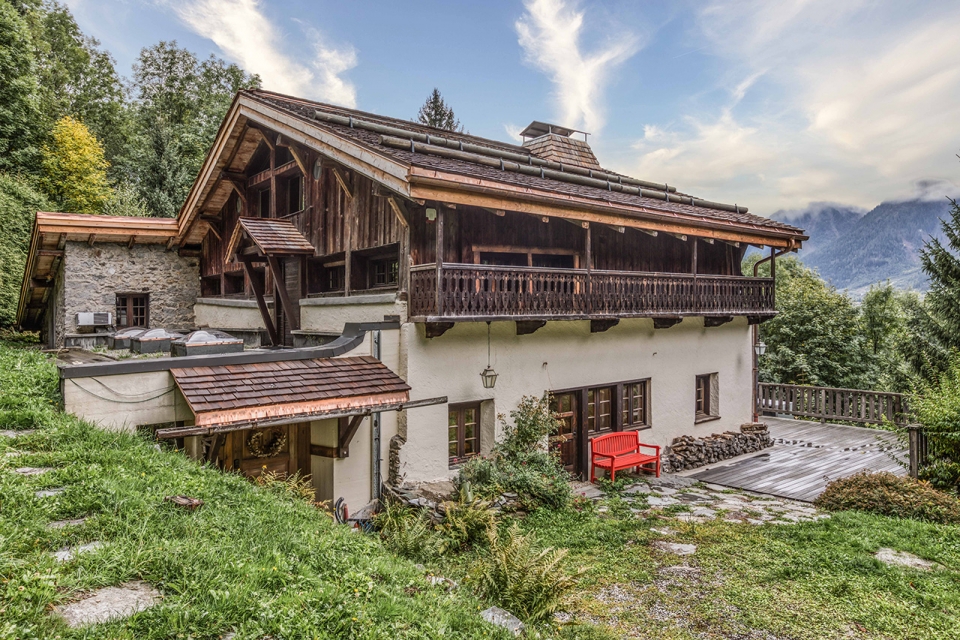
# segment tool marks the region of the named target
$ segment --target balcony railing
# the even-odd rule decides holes
[[[534,319],[614,318],[637,317],[676,317],[686,315],[732,316],[768,316],[775,313],[773,279],[726,276],[585,270],[457,264],[443,264],[439,271],[435,264],[412,266],[410,274],[410,315],[415,318],[480,320],[498,318]]]

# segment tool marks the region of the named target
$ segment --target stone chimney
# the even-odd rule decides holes
[[[522,131],[521,135],[524,139],[522,146],[530,151],[532,155],[546,160],[558,162],[565,165],[575,165],[583,168],[600,170],[601,166],[586,141],[587,134],[582,132],[552,124],[535,121]],[[576,133],[583,134],[583,140],[571,136]]]

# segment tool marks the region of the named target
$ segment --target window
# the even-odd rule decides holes
[[[343,291],[345,287],[345,266],[341,265],[327,268],[327,283],[326,291]]]
[[[381,260],[373,261],[372,266],[372,287],[379,287],[395,285],[398,283],[399,275],[399,261],[395,260]]]
[[[647,425],[647,381],[622,384],[622,391],[621,406],[622,416],[622,425],[623,429],[641,427]]]
[[[588,429],[591,433],[608,431],[612,430],[612,401],[614,388],[610,387],[605,387],[601,388],[587,390],[587,415]]]
[[[480,403],[475,403],[459,405],[451,405],[448,414],[448,453],[450,466],[454,466],[480,453]]]
[[[695,395],[695,421],[699,422],[707,420],[719,418],[718,406],[719,406],[717,373],[696,376]]]
[[[116,325],[119,328],[136,327],[147,327],[149,322],[149,294],[144,293],[132,294],[117,294],[116,301]]]

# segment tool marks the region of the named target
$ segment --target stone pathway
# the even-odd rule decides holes
[[[928,571],[941,566],[936,563],[919,557],[910,553],[896,550],[889,548],[880,548],[874,555],[879,561],[889,566],[895,566]]]
[[[12,438],[16,438],[21,436],[30,434],[35,432],[35,429],[19,430],[13,430],[5,429],[0,431],[0,437]]]
[[[704,522],[717,519],[733,523],[748,523],[753,525],[807,522],[829,517],[808,503],[745,491],[733,490],[722,486],[699,482],[691,477],[665,475],[660,478],[646,477],[627,487],[622,494],[623,499],[631,504],[633,512],[639,517],[646,517],[665,510],[675,519],[688,522]],[[574,483],[574,493],[595,501],[601,500],[605,495],[598,486],[587,483]],[[647,508],[641,508],[645,502]]]
[[[67,519],[48,523],[47,528],[56,530],[63,529],[68,527],[82,525],[86,520],[86,518],[78,518],[74,519]]]
[[[52,468],[25,467],[21,467],[14,470],[17,474],[25,476],[32,476],[41,475],[53,470]]]
[[[58,562],[68,562],[72,560],[77,556],[82,553],[93,551],[102,547],[104,543],[97,541],[96,541],[73,547],[64,547],[53,554]]]
[[[63,487],[57,487],[49,489],[36,491],[34,495],[38,498],[43,498],[52,497],[61,494],[67,490]]]
[[[105,622],[112,619],[127,617],[152,606],[160,600],[161,594],[150,585],[144,582],[136,581],[117,586],[100,589],[75,602],[56,608],[56,612],[63,618],[69,627],[76,628],[92,624]]]

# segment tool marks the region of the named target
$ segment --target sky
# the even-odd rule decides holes
[[[373,0],[65,0],[84,32],[97,38],[116,59],[120,73],[127,76],[141,48],[172,39],[201,56],[217,55],[259,75],[266,89],[410,120],[435,86],[471,134],[508,141],[534,119],[588,131],[590,144],[603,166],[646,180],[665,182],[705,199],[739,204],[762,216],[830,201],[869,209],[885,200],[960,194],[960,36],[960,3],[955,0],[708,0],[692,1],[486,0],[482,2]]]

